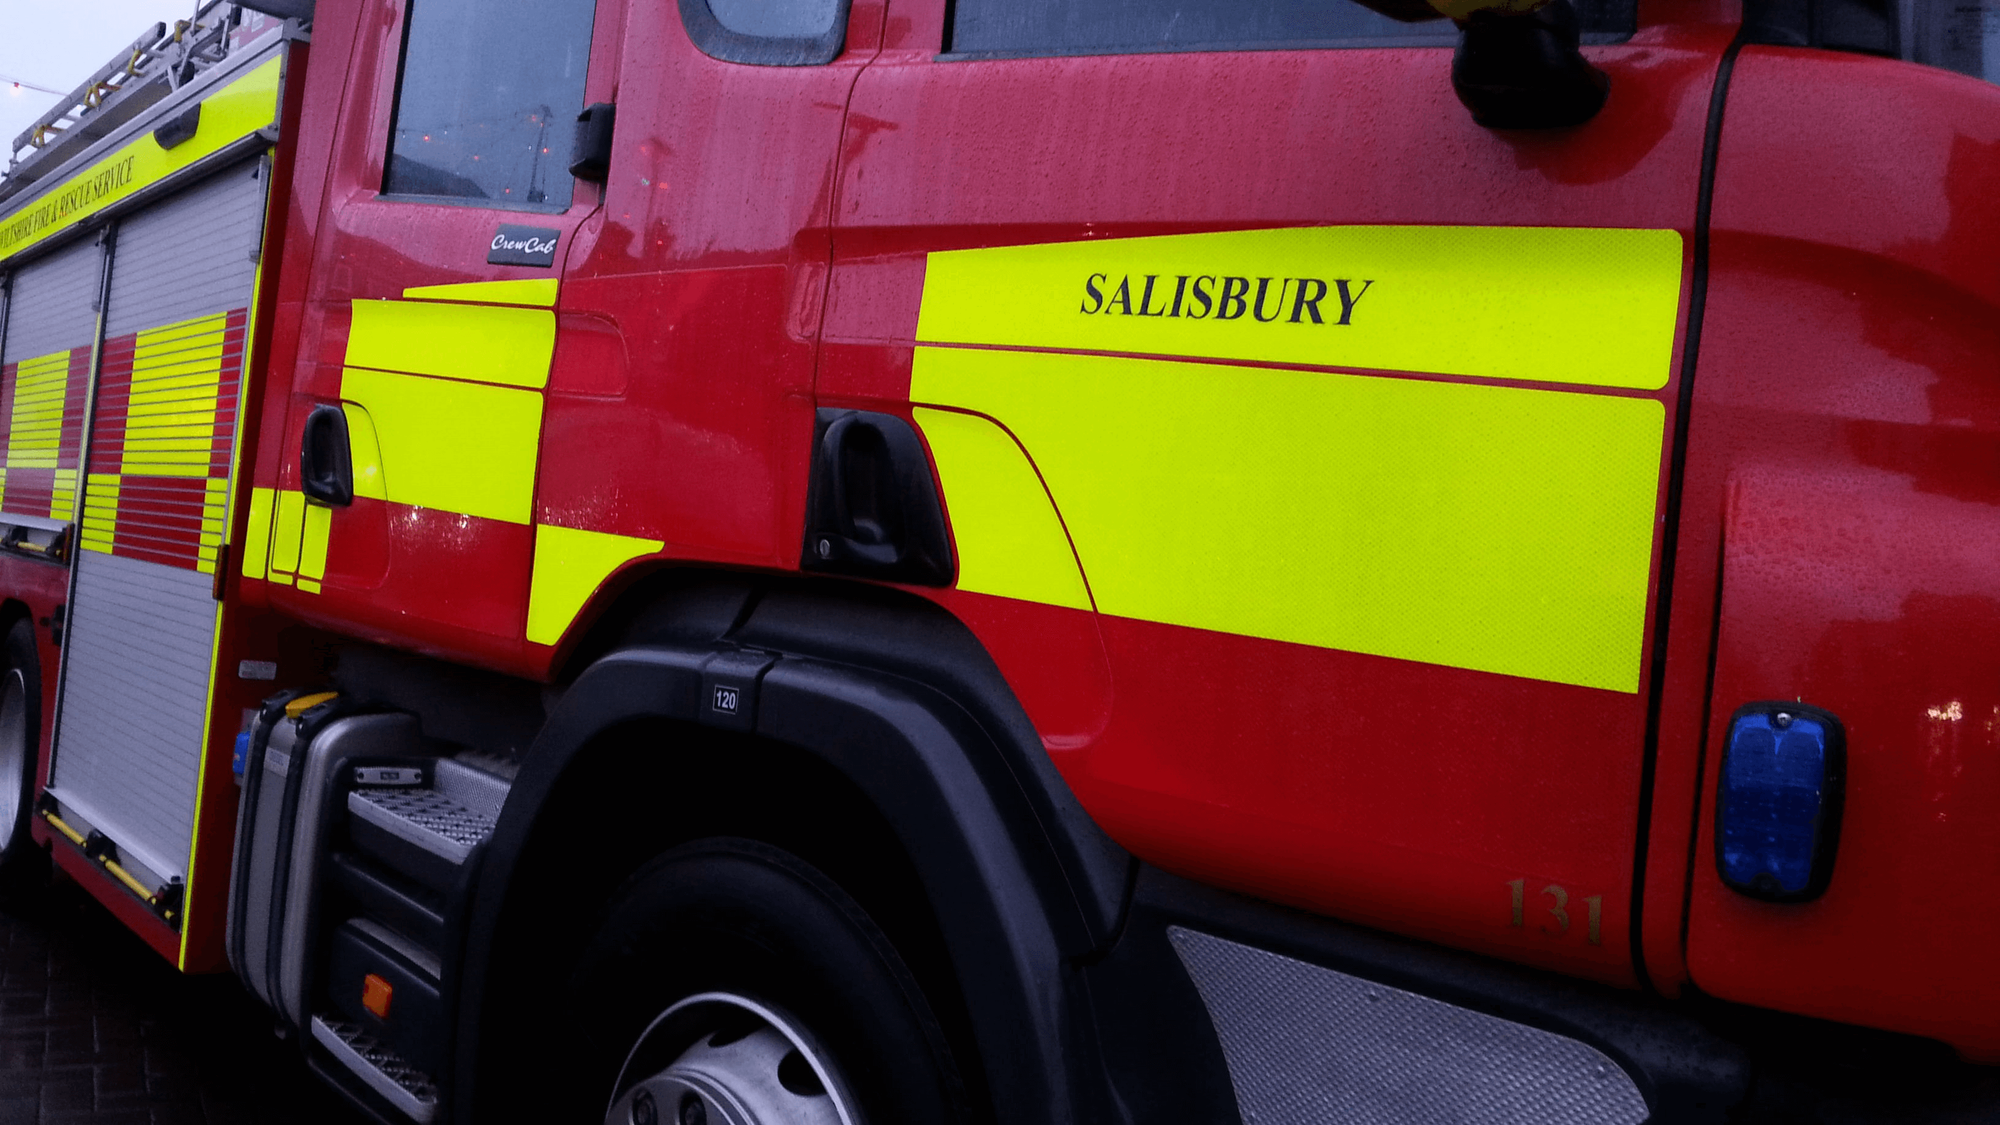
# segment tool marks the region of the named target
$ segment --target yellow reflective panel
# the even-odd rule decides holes
[[[447,284],[406,288],[403,293],[404,298],[424,300],[445,300],[545,307],[554,307],[559,291],[559,280],[555,278],[532,278],[500,281]]]
[[[266,574],[272,530],[271,523],[276,495],[272,489],[257,487],[252,489],[242,554],[242,575],[247,578],[262,579]]]
[[[304,521],[305,499],[302,492],[294,490],[282,490],[277,493],[269,563],[272,581],[289,583],[299,564],[301,538]]]
[[[523,524],[530,522],[543,400],[538,392],[348,367],[343,373],[341,397],[363,406],[372,421],[379,450],[385,498],[392,502]]]
[[[599,532],[542,524],[537,526],[526,637],[531,642],[547,645],[557,644],[600,584],[627,561],[661,551],[664,542]]]
[[[324,577],[330,532],[331,508],[309,501],[305,506],[297,574],[303,587],[307,580],[320,580]]]
[[[119,474],[88,474],[85,499],[80,521],[79,542],[84,549],[107,553],[113,550],[121,483]]]
[[[128,474],[205,477],[216,467],[216,412],[227,318],[224,313],[139,332],[135,348],[121,467]]]
[[[1636,691],[1647,598],[1664,410],[1652,399],[1211,364],[967,349],[917,349],[912,398],[980,411],[1007,425],[1034,459],[1074,541],[1099,611],[1107,614],[1625,692]]]
[[[1682,274],[1682,238],[1673,230],[1345,226],[1225,232],[935,252],[929,258],[917,337],[924,342],[988,344],[1291,363],[1646,389],[1664,387],[1669,374]]]
[[[7,450],[7,467],[12,468],[53,468],[57,465],[70,361],[69,351],[21,361],[16,368],[16,386],[10,421]]]
[[[919,409],[914,412],[935,460],[946,502],[957,559],[958,589],[1080,609],[1090,609],[1089,593],[1061,523],[1038,476],[1015,440],[989,419],[959,412]]]
[[[11,255],[52,236],[258,130],[276,124],[283,58],[273,58],[202,100],[198,129],[193,137],[170,149],[163,149],[152,134],[142,136],[39,196],[0,222],[0,257]]]
[[[366,409],[357,404],[349,402],[342,404],[349,431],[350,456],[355,496],[381,500],[388,499],[381,463],[380,447],[373,421]]]
[[[80,470],[73,468],[56,469],[54,476],[50,507],[50,518],[65,520],[74,519],[76,512],[76,486]]]
[[[424,302],[360,300],[353,302],[353,318],[345,360],[351,366],[535,388],[546,386],[555,338],[555,315],[549,310]]]
[[[206,481],[203,505],[203,521],[201,533],[201,542],[206,554],[212,556],[214,548],[219,548],[226,535],[227,502],[230,482],[225,478],[215,477]]]

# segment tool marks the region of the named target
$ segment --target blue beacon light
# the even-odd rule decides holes
[[[1837,717],[1821,709],[1797,703],[1751,703],[1736,710],[1728,728],[1716,797],[1715,848],[1719,876],[1733,891],[1769,902],[1803,902],[1816,898],[1827,888],[1835,856],[1844,792],[1845,752],[1844,728]]]

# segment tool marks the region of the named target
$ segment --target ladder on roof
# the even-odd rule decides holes
[[[0,199],[39,175],[38,169],[56,167],[67,154],[87,146],[227,57],[232,49],[232,31],[242,22],[243,6],[226,0],[209,0],[189,19],[156,23],[11,141],[7,170],[0,177]]]

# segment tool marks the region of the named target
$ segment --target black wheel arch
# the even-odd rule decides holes
[[[1000,673],[972,633],[936,605],[893,590],[837,582],[681,574],[634,586],[600,617],[600,634],[579,644],[576,671],[525,761],[485,854],[467,931],[454,1087],[457,1119],[472,1122],[513,1094],[506,1076],[534,1060],[504,1057],[530,1007],[496,1000],[542,969],[528,923],[544,897],[532,883],[560,877],[563,862],[588,862],[588,843],[552,840],[552,833],[581,837],[579,776],[603,787],[628,768],[662,770],[676,748],[721,765],[699,777],[719,802],[748,801],[769,755],[793,755],[798,775],[819,778],[828,803],[851,800],[857,835],[885,838],[887,867],[903,864],[936,925],[997,1120],[1064,1120],[1097,1116],[1084,1072],[1089,1019],[1072,966],[1107,947],[1117,935],[1137,865],[1092,823],[1057,774]],[[566,916],[540,924],[587,930],[592,919]],[[794,793],[794,809],[815,802]]]

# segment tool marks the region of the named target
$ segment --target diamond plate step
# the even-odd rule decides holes
[[[347,805],[351,815],[453,865],[463,864],[475,848],[492,834],[508,788],[505,781],[445,758],[436,763],[433,784],[429,789],[393,788],[357,788],[349,793]]]
[[[429,1125],[435,1119],[438,1103],[437,1092],[429,1076],[418,1070],[357,1025],[334,1015],[315,1015],[310,1023],[313,1036],[330,1054],[376,1092],[419,1125]]]

